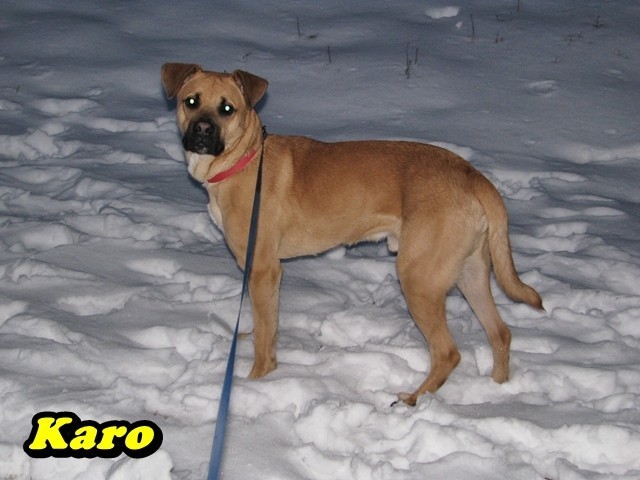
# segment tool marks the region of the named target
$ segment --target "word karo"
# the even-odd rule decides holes
[[[31,434],[23,445],[23,449],[29,457],[38,458],[55,457],[92,458],[96,457],[113,458],[123,453],[132,458],[144,458],[156,452],[162,444],[163,438],[162,432],[156,424],[147,420],[142,420],[131,423],[121,420],[108,421],[101,424],[91,420],[82,420],[75,414],[71,412],[41,412],[33,416]]]

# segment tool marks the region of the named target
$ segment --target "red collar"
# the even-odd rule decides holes
[[[221,182],[225,180],[234,175],[243,169],[249,162],[255,158],[257,151],[255,150],[251,150],[241,157],[237,163],[227,170],[221,172],[208,179],[207,182],[212,184]]]

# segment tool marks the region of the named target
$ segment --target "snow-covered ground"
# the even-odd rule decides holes
[[[491,353],[481,328],[457,290],[448,299],[448,316],[464,359],[438,394],[423,397],[415,408],[390,405],[398,392],[415,388],[429,367],[426,344],[408,315],[385,244],[370,244],[286,263],[282,290],[278,369],[261,381],[245,380],[253,359],[250,339],[240,343],[222,478],[274,480],[334,479],[640,479],[640,168],[640,4],[630,1],[563,0],[385,1],[99,2],[3,1],[0,29],[0,479],[199,479],[205,477],[223,373],[239,299],[241,274],[206,212],[206,192],[187,177],[171,102],[164,100],[159,69],[167,61],[197,62],[212,70],[244,69],[268,78],[271,88],[259,111],[270,132],[308,135],[325,140],[368,138],[418,139],[445,145],[469,159],[498,186],[510,212],[515,261],[522,277],[542,294],[547,314],[511,302],[496,288],[498,307],[513,333],[512,379],[501,386],[490,380]],[[94,421],[149,419],[163,430],[161,450],[146,459],[30,459],[22,449],[36,412],[67,410]],[[246,308],[241,329],[251,330],[250,308]]]

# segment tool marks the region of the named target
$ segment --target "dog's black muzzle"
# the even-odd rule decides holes
[[[223,151],[225,146],[220,137],[220,130],[218,126],[208,118],[201,118],[192,122],[183,136],[183,145],[185,150],[199,154],[207,154],[215,156],[220,155]]]

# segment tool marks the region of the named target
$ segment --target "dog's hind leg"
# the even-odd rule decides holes
[[[435,392],[446,380],[450,373],[460,361],[460,354],[447,324],[445,308],[446,295],[456,281],[464,256],[459,246],[452,247],[451,237],[442,230],[447,228],[446,222],[437,222],[437,226],[432,224],[428,230],[423,228],[415,232],[408,232],[403,229],[397,262],[398,273],[403,292],[414,320],[427,341],[430,353],[431,365],[427,378],[414,393],[401,393],[398,398],[409,405],[415,405],[418,397],[427,392]]]
[[[494,363],[492,377],[497,383],[502,383],[508,380],[509,374],[509,354],[511,338],[511,334],[508,328],[499,315],[491,292],[490,277],[491,263],[487,241],[484,241],[475,252],[467,258],[463,266],[462,273],[458,282],[458,287],[465,297],[485,330],[487,337],[492,349]]]

